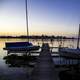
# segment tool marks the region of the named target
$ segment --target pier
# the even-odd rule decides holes
[[[32,72],[31,76],[31,80],[59,80],[58,77],[59,79],[58,74],[55,70],[54,63],[52,59],[51,52],[48,44],[46,43],[42,45],[42,50],[41,51],[38,59],[34,69]]]

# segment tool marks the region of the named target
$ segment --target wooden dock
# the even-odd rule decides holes
[[[43,43],[42,49],[40,53],[39,58],[37,62],[33,71],[32,70],[31,79],[29,80],[59,80],[58,77],[59,79],[57,72],[55,70],[54,63],[52,59],[51,53],[49,47],[49,46],[46,42],[44,45]]]

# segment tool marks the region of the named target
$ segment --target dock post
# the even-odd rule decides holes
[[[7,55],[11,53],[10,52],[8,49],[7,54]]]

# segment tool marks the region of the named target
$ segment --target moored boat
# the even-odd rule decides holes
[[[5,48],[3,48],[4,50],[13,51],[27,51],[38,50],[39,48],[39,46],[34,46],[32,43],[28,42],[8,42],[6,43],[5,44]]]

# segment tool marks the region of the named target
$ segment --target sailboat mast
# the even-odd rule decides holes
[[[80,33],[80,23],[79,25],[79,29],[78,36],[77,45],[77,49],[79,49],[79,45]]]
[[[25,0],[26,6],[26,27],[27,31],[28,43],[29,41],[29,33],[28,22],[28,9],[27,4],[27,0]]]

